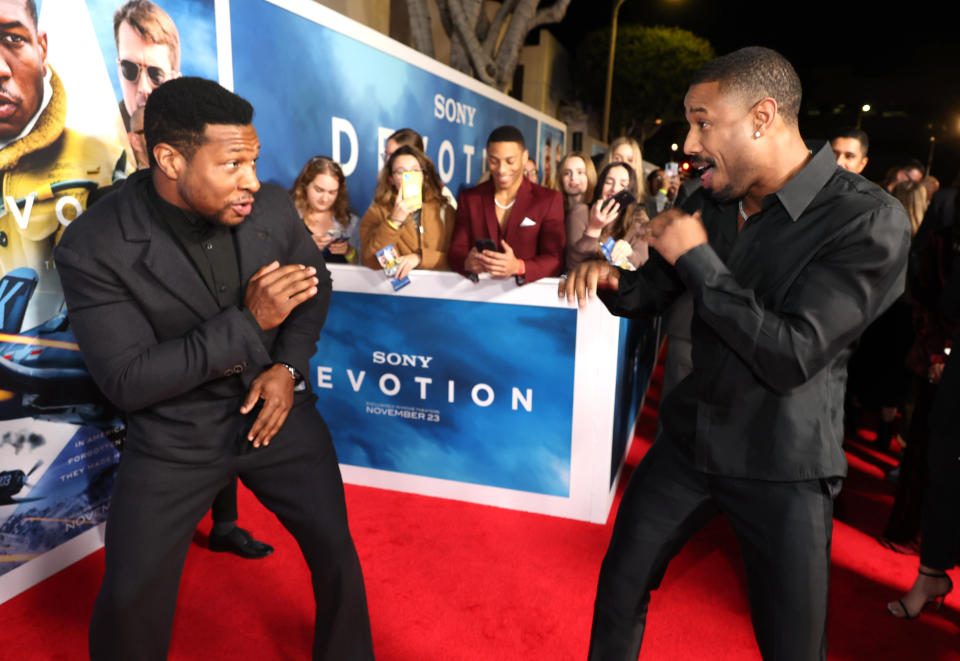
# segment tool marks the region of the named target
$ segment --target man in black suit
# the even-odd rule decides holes
[[[144,129],[152,168],[132,175],[121,189],[103,199],[67,229],[55,253],[72,325],[89,371],[105,394],[128,415],[128,432],[106,530],[106,570],[90,626],[91,659],[161,659],[166,658],[180,574],[193,529],[219,491],[237,474],[297,539],[311,570],[316,601],[314,659],[373,659],[373,653],[361,569],[348,528],[341,477],[329,433],[316,408],[306,375],[330,301],[330,276],[287,195],[280,187],[259,184],[254,167],[260,149],[249,103],[210,81],[182,77],[160,86],[148,99]]]

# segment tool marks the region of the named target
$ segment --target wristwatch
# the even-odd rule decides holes
[[[302,377],[296,369],[292,365],[282,362],[278,362],[277,364],[282,366],[287,369],[289,373],[295,384],[297,384],[302,381]]]

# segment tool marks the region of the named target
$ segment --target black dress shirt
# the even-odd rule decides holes
[[[222,309],[228,306],[239,304],[240,282],[239,269],[232,229],[207,220],[169,203],[161,198],[152,185],[148,187],[150,201],[157,211],[157,215],[180,243]]]
[[[688,210],[700,207],[710,241],[683,254],[673,268],[652,250],[649,262],[637,271],[621,273],[618,291],[600,295],[612,312],[627,316],[657,314],[686,288],[692,293],[695,311],[692,324],[693,372],[668,395],[661,408],[663,436],[687,449],[697,469],[717,475],[784,481],[846,475],[846,463],[841,444],[846,365],[851,342],[903,292],[910,233],[908,219],[900,204],[873,184],[838,167],[829,145],[824,145],[782,189],[762,199],[762,210],[748,219],[738,233],[738,202],[718,203],[700,190],[683,205]]]
[[[160,197],[152,183],[146,183],[147,199],[154,212],[154,217],[162,219],[163,223],[184,249],[221,309],[231,306],[239,306],[246,320],[257,331],[262,333],[259,324],[251,311],[243,306],[244,289],[241,282],[233,228],[211,222],[172,204]]]

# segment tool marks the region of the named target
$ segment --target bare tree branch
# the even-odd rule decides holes
[[[513,12],[518,0],[503,0],[490,24],[486,37],[483,40],[483,47],[485,52],[492,53],[495,47],[503,23]]]
[[[426,0],[406,0],[411,34],[413,45],[417,50],[431,57],[435,56],[430,13]]]
[[[435,0],[443,29],[446,35],[451,35],[453,32],[453,26],[449,16],[449,11],[446,0]]]
[[[529,29],[532,30],[542,25],[547,24],[558,23],[563,20],[571,0],[558,0],[554,4],[537,12],[533,22]]]
[[[497,87],[503,91],[512,81],[513,75],[521,49],[536,11],[538,0],[519,0],[512,15],[503,38],[496,53],[495,57],[497,76]]]
[[[489,19],[486,9],[486,0],[434,0],[439,12],[441,24],[451,43],[450,66],[473,75],[483,82],[505,91],[512,81],[522,47],[528,33],[535,27],[561,21],[572,0],[557,0],[547,8],[537,12],[538,0],[501,0],[493,17]],[[416,49],[433,56],[432,35],[429,14],[426,10],[429,0],[407,0],[411,24],[411,33]]]
[[[487,84],[492,85],[497,85],[497,66],[483,50],[472,27],[468,22],[464,7],[460,0],[448,0],[448,6],[450,14],[456,33],[461,39],[475,71],[476,77]]]

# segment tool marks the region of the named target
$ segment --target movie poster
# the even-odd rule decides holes
[[[102,191],[118,184],[139,166],[129,119],[159,81],[182,74],[217,78],[214,0],[172,0],[158,2],[160,20],[140,17],[149,34],[114,32],[114,13],[125,4],[117,0],[44,0],[38,4],[38,37],[15,54],[18,60],[8,94],[17,110],[0,119],[0,174],[3,194],[0,216],[0,577],[105,521],[123,434],[122,416],[102,397],[86,370],[70,328],[52,254],[61,233]],[[4,18],[15,21],[32,20],[26,14]],[[151,42],[150,31],[164,37]]]

